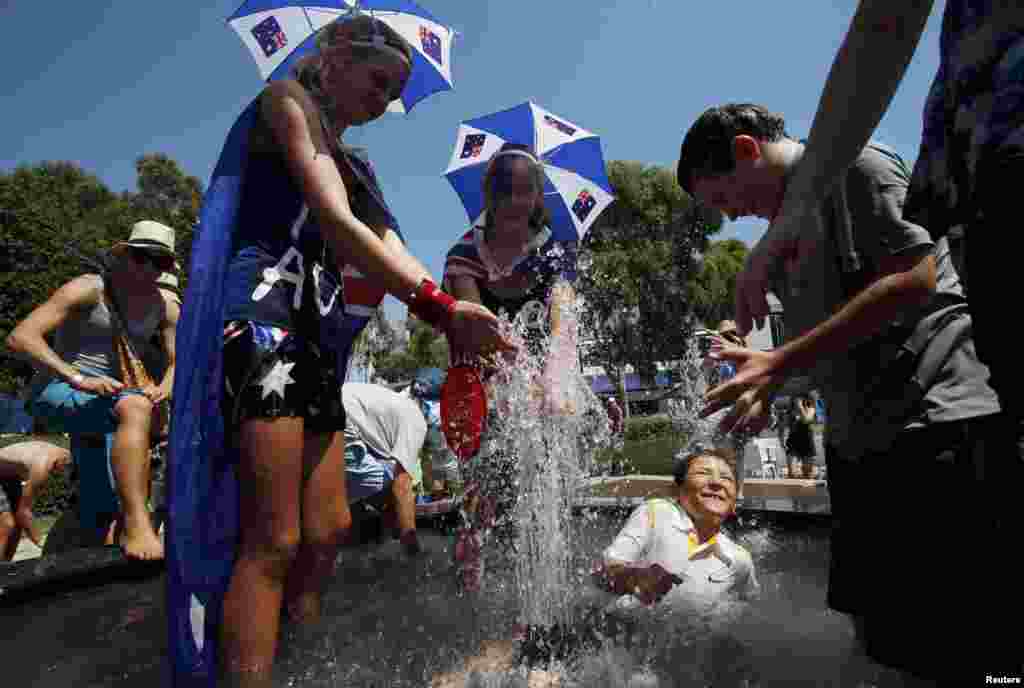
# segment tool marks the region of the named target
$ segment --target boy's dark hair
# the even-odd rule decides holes
[[[783,117],[760,105],[747,103],[732,103],[706,110],[693,124],[682,142],[677,170],[677,182],[691,196],[696,178],[729,174],[735,167],[733,144],[737,135],[748,135],[766,142],[775,142],[789,137],[785,130],[785,121]]]

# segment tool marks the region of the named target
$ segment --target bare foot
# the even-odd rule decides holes
[[[118,544],[128,558],[145,561],[160,560],[164,558],[164,548],[162,542],[153,529],[146,515],[144,523],[132,523],[130,519],[126,519],[124,528],[118,538]]]

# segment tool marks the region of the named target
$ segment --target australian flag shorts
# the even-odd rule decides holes
[[[305,430],[320,433],[344,431],[345,415],[337,372],[337,361],[331,352],[322,357],[319,348],[306,338],[282,328],[250,321],[230,321],[224,329],[222,410],[226,428],[236,431],[246,420],[299,417],[305,420]]]

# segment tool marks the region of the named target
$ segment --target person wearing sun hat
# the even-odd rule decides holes
[[[150,474],[149,451],[153,409],[170,396],[174,372],[177,309],[169,309],[155,282],[159,274],[174,268],[174,229],[157,222],[145,220],[133,224],[129,237],[110,248],[104,274],[84,274],[63,285],[15,327],[6,340],[10,351],[27,357],[38,371],[29,388],[30,410],[53,429],[75,435],[114,434],[110,463],[120,503],[122,530],[117,542],[128,557],[147,560],[163,558],[163,546],[155,532],[147,507]],[[144,365],[141,357],[149,340],[159,334],[167,364],[163,376],[156,381]],[[46,338],[54,334],[52,347]]]
[[[140,220],[133,225],[129,238],[114,245],[111,250],[115,253],[122,252],[125,248],[129,248],[170,257],[172,261],[166,265],[173,266],[175,235],[174,229],[156,221],[148,220]]]

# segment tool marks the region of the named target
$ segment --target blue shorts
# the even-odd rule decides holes
[[[359,442],[347,442],[345,450],[347,500],[352,504],[382,492],[389,486],[394,479],[396,471],[395,461],[380,459],[363,444]]]
[[[123,398],[130,395],[142,395],[141,390],[135,388],[127,389],[110,396],[102,396],[73,389],[68,382],[54,380],[45,386],[39,394],[30,401],[28,410],[34,416],[44,418],[50,430],[72,434],[107,434],[117,431],[117,418],[114,410],[118,402]]]

